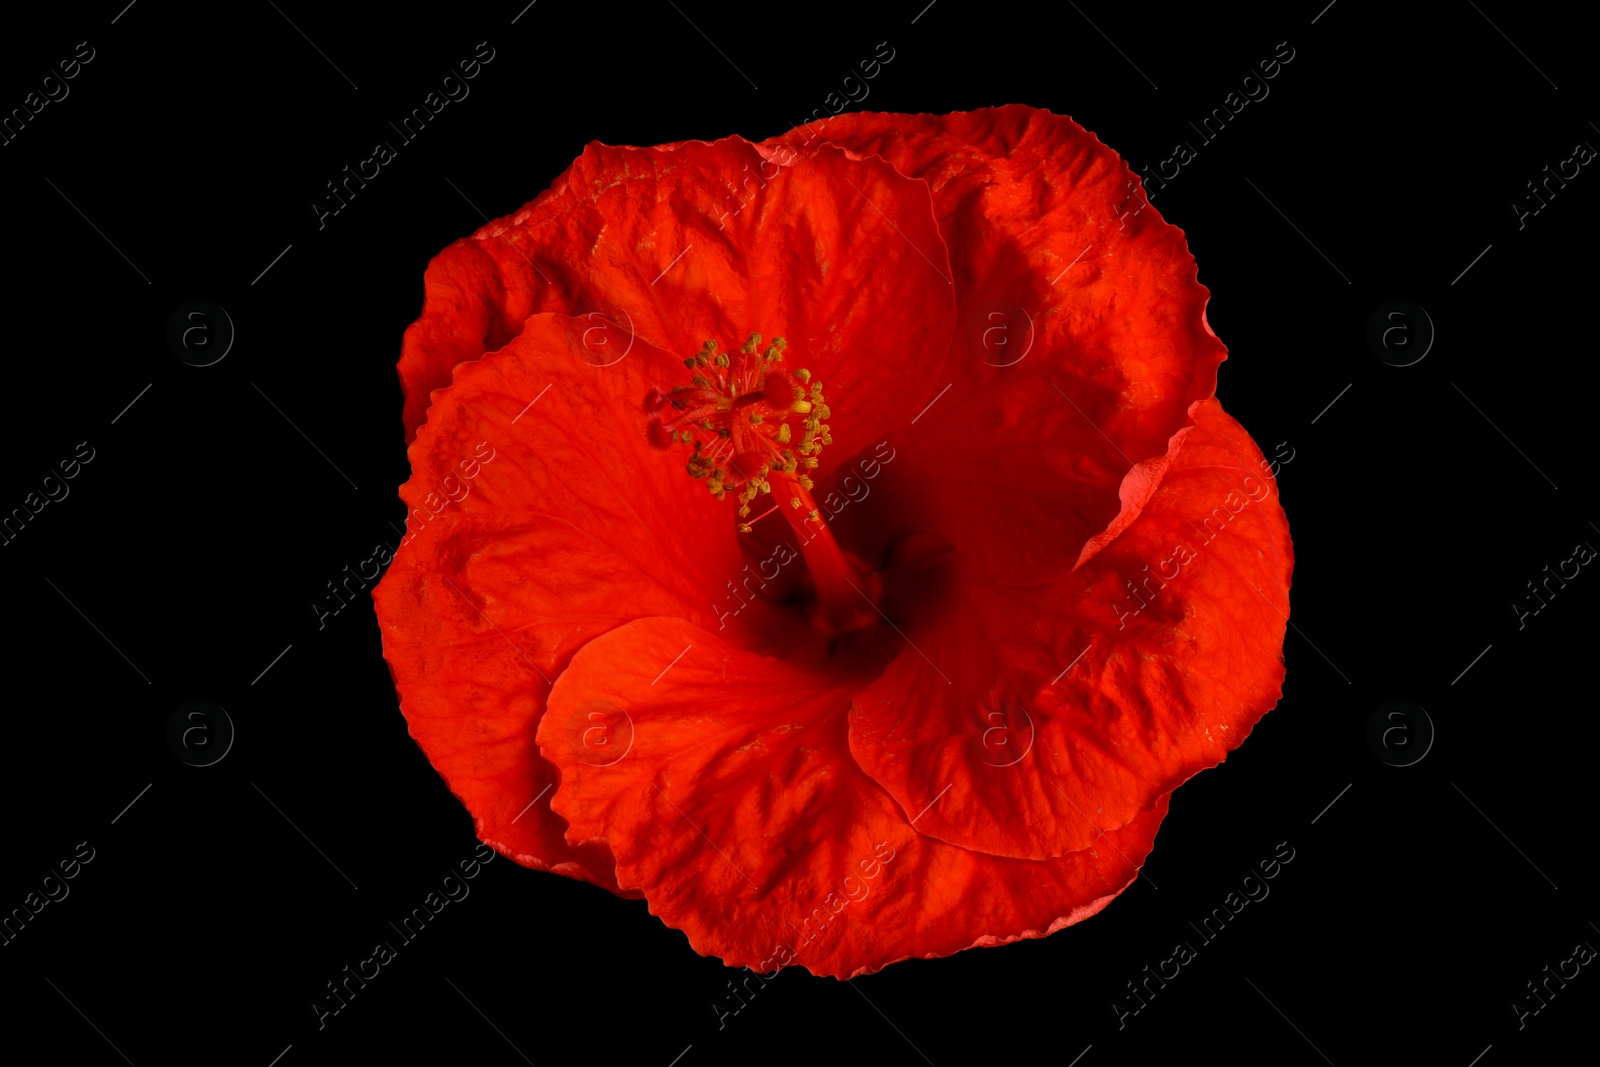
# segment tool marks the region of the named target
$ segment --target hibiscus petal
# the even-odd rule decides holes
[[[522,324],[534,309],[534,295],[544,283],[532,261],[523,256],[514,244],[504,240],[458,239],[431,260],[424,274],[424,304],[421,316],[405,331],[398,368],[404,400],[403,421],[409,446],[428,414],[432,390],[448,386],[455,365],[478,358],[501,347],[521,330]]]
[[[1132,523],[1075,572],[1055,583],[1024,588],[997,586],[956,561],[941,611],[898,610],[909,646],[856,700],[851,719],[851,750],[862,767],[892,794],[905,812],[917,812],[951,782],[950,794],[917,823],[921,832],[995,855],[1041,859],[1086,848],[1102,830],[1122,826],[1198,771],[1221,762],[1280,697],[1292,551],[1286,523],[1257,446],[1213,398],[1190,408],[1194,424],[1174,434],[1164,475]]]
[[[1135,878],[1167,806],[1163,796],[1127,828],[1103,835],[1085,850],[1041,864],[986,856],[922,835],[888,795],[844,756],[851,687],[859,681],[840,671],[821,673],[732,648],[699,627],[671,618],[640,620],[599,638],[577,654],[554,688],[538,738],[541,750],[562,772],[552,805],[570,822],[569,840],[609,845],[616,857],[619,885],[643,890],[653,914],[686,933],[696,951],[763,971],[795,962],[818,974],[852,978],[908,957],[931,957],[1055,932],[1102,909]],[[631,723],[631,749],[603,766],[571,746],[572,722],[585,722],[599,708]]]
[[[925,183],[905,178],[882,160],[853,159],[840,149],[820,149],[802,167],[776,167],[745,139],[734,137],[712,143],[689,142],[652,148],[615,147],[592,143],[549,192],[508,218],[497,220],[446,249],[428,268],[423,316],[409,329],[400,365],[408,436],[426,415],[428,392],[448,384],[451,367],[504,343],[533,312],[600,313],[637,337],[682,356],[695,353],[706,338],[737,346],[752,330],[788,338],[791,366],[808,368],[825,384],[840,456],[878,440],[884,420],[911,416],[928,397],[955,320],[949,261]]]
[[[744,562],[731,531],[731,518],[683,468],[682,459],[649,448],[639,402],[660,376],[682,368],[681,361],[638,340],[619,362],[598,366],[583,339],[589,320],[541,313],[501,352],[457,368],[453,387],[437,392],[431,416],[408,451],[414,472],[400,493],[410,508],[406,541],[374,593],[384,648],[413,737],[476,819],[480,836],[527,866],[548,868],[615,888],[605,849],[569,849],[561,836],[565,825],[538,800],[555,781],[555,769],[539,757],[532,738],[551,681],[583,643],[633,618],[669,612],[718,627],[710,597]],[[759,634],[768,605],[761,601],[740,613],[728,633]]]
[[[1024,582],[1059,578],[1075,565],[1085,543],[1109,524],[1126,502],[1118,493],[1150,484],[1123,480],[1135,463],[1164,455],[1168,438],[1186,423],[1189,404],[1212,395],[1225,350],[1205,322],[1206,291],[1180,229],[1161,220],[1122,158],[1069,118],[1018,105],[941,116],[850,113],[803,126],[762,146],[779,161],[802,159],[824,142],[888,160],[903,174],[928,181],[952,262],[958,302],[957,331],[940,387],[951,384],[950,395],[893,442],[904,458],[880,487],[893,524],[877,524],[883,544],[906,531],[940,534],[999,580]],[[997,513],[1009,516],[1004,526],[988,519]]]

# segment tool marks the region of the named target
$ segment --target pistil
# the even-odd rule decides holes
[[[761,334],[752,334],[736,353],[722,352],[712,339],[684,363],[694,373],[690,383],[665,393],[653,389],[644,399],[647,440],[659,450],[686,443],[694,448],[685,468],[718,500],[736,495],[739,532],[752,533],[752,505],[767,496],[797,533],[825,625],[836,632],[857,627],[873,617],[863,568],[851,562],[834,538],[811,495],[820,453],[833,440],[825,421],[831,414],[820,383],[804,368],[791,373],[781,366],[787,344],[781,336],[761,350]]]

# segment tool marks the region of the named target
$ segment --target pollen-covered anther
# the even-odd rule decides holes
[[[680,443],[694,446],[685,468],[691,477],[703,481],[718,500],[733,492],[738,501],[740,518],[748,518],[755,497],[772,491],[771,476],[783,475],[810,490],[813,481],[798,471],[816,469],[818,453],[832,440],[824,421],[831,413],[823,398],[822,385],[804,368],[791,372],[780,366],[788,344],[778,336],[763,348],[761,335],[753,332],[735,352],[724,351],[715,340],[707,340],[699,351],[682,361],[691,374],[689,384],[673,386],[667,393],[654,388],[644,397],[643,411],[650,416],[646,429],[648,442],[657,449]]]

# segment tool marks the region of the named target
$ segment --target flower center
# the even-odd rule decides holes
[[[836,631],[855,628],[873,619],[864,568],[846,557],[821,516],[810,493],[821,450],[833,441],[825,421],[831,414],[820,383],[804,368],[791,372],[782,365],[787,344],[780,336],[761,349],[762,336],[754,332],[735,354],[719,350],[717,341],[707,340],[700,351],[683,361],[693,375],[690,384],[673,387],[668,393],[652,389],[643,399],[650,445],[664,451],[675,445],[693,446],[685,469],[719,501],[735,495],[740,534],[753,534],[755,524],[775,511],[781,512],[797,535],[827,627]],[[762,495],[774,497],[774,503],[752,518],[752,506]]]
[[[822,385],[804,368],[791,374],[781,366],[787,342],[779,336],[761,351],[761,334],[752,334],[735,355],[719,351],[717,341],[707,340],[699,353],[683,361],[695,373],[690,385],[674,387],[668,395],[653,389],[644,400],[645,412],[651,416],[647,429],[650,444],[663,450],[675,443],[693,444],[694,453],[686,466],[691,477],[705,481],[708,490],[720,501],[730,492],[737,493],[740,518],[747,518],[758,495],[772,493],[771,477],[783,474],[809,491],[813,480],[801,471],[816,469],[821,448],[832,441],[824,421],[831,412],[823,400]]]

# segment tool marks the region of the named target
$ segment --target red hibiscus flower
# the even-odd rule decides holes
[[[516,861],[647,899],[652,913],[728,964],[854,977],[894,962],[1046,935],[1100,911],[1138,875],[1175,786],[1224,757],[1279,698],[1292,547],[1259,449],[1213,397],[1224,348],[1205,323],[1206,296],[1180,231],[1159,218],[1122,159],[1069,119],[1022,106],[943,116],[847,114],[761,144],[737,138],[639,148],[592,144],[546,194],[443,251],[427,269],[424,313],[407,333],[400,365],[413,476],[403,489],[410,535],[375,594],[385,650],[412,734],[475,819],[479,836]]]

